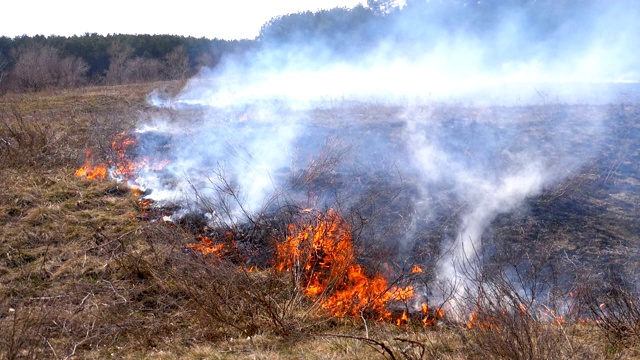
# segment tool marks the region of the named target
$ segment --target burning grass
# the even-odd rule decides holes
[[[364,221],[352,213],[308,211],[297,208],[278,218],[256,217],[249,223],[207,230],[186,221],[166,222],[162,217],[173,209],[163,209],[141,198],[142,194],[110,178],[130,177],[129,159],[123,155],[135,147],[126,138],[132,109],[143,110],[147,88],[140,86],[81,90],[29,95],[5,95],[0,101],[4,111],[0,123],[3,156],[0,160],[0,234],[0,327],[0,356],[5,358],[206,357],[229,358],[401,358],[636,358],[640,347],[637,328],[637,294],[631,291],[598,291],[598,285],[589,285],[556,304],[573,304],[583,310],[575,313],[562,308],[537,306],[538,296],[526,296],[511,282],[490,281],[477,285],[488,293],[464,299],[473,316],[460,320],[430,302],[423,286],[432,274],[425,262],[409,262],[405,265],[374,263],[360,227]],[[89,175],[101,163],[107,170],[99,181],[88,181]],[[608,181],[624,181],[613,167]],[[628,208],[629,198],[620,196],[620,208]],[[85,159],[84,174],[73,175]],[[535,274],[545,274],[544,266]],[[619,169],[627,163],[622,157]],[[93,149],[90,157],[84,149]]]
[[[304,293],[312,299],[324,297],[321,301],[322,307],[326,309],[333,315],[338,317],[351,316],[361,316],[372,317],[378,320],[385,320],[392,317],[386,306],[389,301],[413,289],[392,289],[384,277],[379,275],[368,276],[364,268],[356,262],[356,258],[351,239],[351,228],[339,216],[335,211],[330,209],[326,214],[319,213],[316,219],[307,224],[289,224],[287,239],[277,244],[276,261],[275,265],[279,271],[291,272]]]

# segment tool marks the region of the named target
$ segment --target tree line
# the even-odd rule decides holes
[[[632,0],[617,0],[607,3],[596,0],[424,0],[405,0],[403,6],[399,7],[396,0],[367,0],[367,6],[359,5],[351,9],[339,8],[314,12],[310,11],[274,17],[262,26],[258,39],[263,46],[297,45],[308,48],[311,44],[318,45],[338,56],[361,56],[383,44],[392,44],[394,51],[415,50],[421,51],[432,48],[440,38],[447,37],[451,38],[460,37],[489,42],[510,36],[509,24],[517,24],[524,30],[528,41],[542,43],[552,46],[561,38],[574,35],[576,41],[581,41],[590,34],[588,21],[596,19],[608,7],[628,8],[631,12],[634,8]]]
[[[202,67],[214,67],[222,57],[241,54],[252,48],[254,41],[244,40],[229,40],[198,38],[169,35],[101,35],[93,33],[79,36],[66,37],[60,36],[21,36],[13,38],[0,37],[0,93],[8,91],[38,91],[49,88],[60,88],[73,87],[91,84],[121,84],[150,81],[184,79],[193,75]]]

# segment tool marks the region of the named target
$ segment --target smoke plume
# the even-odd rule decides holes
[[[410,249],[416,227],[440,219],[436,215],[446,202],[458,204],[456,230],[443,235],[442,252],[436,265],[437,279],[465,283],[460,264],[479,261],[484,231],[498,215],[515,211],[529,198],[551,189],[591,159],[607,126],[597,108],[586,118],[583,113],[556,109],[556,104],[606,104],[619,101],[640,77],[636,50],[640,34],[638,12],[632,2],[563,2],[563,8],[523,0],[519,6],[487,3],[484,13],[466,13],[458,1],[418,4],[390,15],[375,26],[361,26],[376,42],[360,53],[345,56],[311,38],[306,44],[266,43],[241,61],[226,60],[213,69],[203,69],[176,98],[149,97],[152,104],[177,111],[178,117],[142,122],[137,130],[142,135],[141,154],[168,158],[171,164],[161,172],[148,169],[140,173],[138,183],[149,190],[149,199],[177,203],[189,210],[204,210],[210,218],[236,222],[244,214],[254,214],[297,195],[292,178],[316,165],[332,141],[347,144],[352,157],[347,164],[329,168],[334,186],[342,185],[353,196],[381,184],[410,186],[406,211],[393,219],[403,219],[404,233],[393,238],[404,251]],[[315,206],[335,206],[336,197],[315,194]],[[529,119],[521,116],[525,106],[533,106],[530,116],[543,125],[532,130]],[[545,22],[545,10],[550,17],[557,16]],[[354,200],[346,206],[358,206]]]

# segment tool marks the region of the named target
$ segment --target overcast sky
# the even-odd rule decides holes
[[[2,19],[0,23],[0,36],[13,37],[23,35],[58,35],[62,36],[81,35],[86,33],[113,34],[164,34],[227,39],[252,39],[257,36],[262,25],[274,16],[310,10],[327,9],[338,7],[353,7],[367,0],[180,0],[176,1],[136,0],[81,1],[77,0],[7,0],[2,5]]]

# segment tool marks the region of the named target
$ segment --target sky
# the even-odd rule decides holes
[[[114,0],[98,2],[71,0],[25,0],[21,1],[9,1],[1,7],[4,15],[0,25],[0,36],[14,37],[24,35],[56,35],[63,36],[82,35],[86,33],[111,34],[163,34],[225,39],[252,39],[257,36],[262,25],[275,16],[311,10],[330,9],[337,7],[353,7],[360,3],[366,3],[367,0],[183,0],[168,2],[141,0]]]

